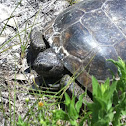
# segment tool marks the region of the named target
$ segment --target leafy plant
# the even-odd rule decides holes
[[[61,109],[59,110],[55,110],[53,113],[53,118],[58,121],[58,120],[62,120],[69,121],[71,125],[75,126],[79,126],[78,125],[76,121],[80,116],[79,114],[80,110],[80,109],[82,106],[83,100],[83,96],[84,98],[85,94],[83,94],[79,96],[79,100],[78,100],[76,104],[75,102],[75,98],[77,97],[73,96],[72,99],[72,101],[69,96],[65,91],[65,100],[64,104],[66,105],[66,112]]]
[[[104,126],[109,126],[110,122],[111,124],[112,122],[113,126],[121,126],[121,120],[122,116],[126,114],[126,78],[126,64],[120,57],[117,62],[111,59],[109,61],[113,62],[116,66],[118,69],[118,71],[120,79],[118,80],[115,79],[111,84],[109,79],[106,80],[104,84],[99,84],[95,77],[92,77],[93,96],[93,103],[88,103],[88,108],[91,112],[91,116],[90,125],[95,126],[99,126],[97,125]]]
[[[116,89],[114,93],[113,99],[114,113],[115,111],[114,117],[112,122],[114,126],[115,125],[119,126],[121,125],[120,121],[122,117],[123,116],[125,115],[126,117],[126,64],[119,56],[118,61],[115,61],[111,59],[108,61],[112,61],[110,62],[114,63],[118,70],[118,74],[120,78],[119,79],[117,82],[117,84]]]
[[[92,112],[91,117],[92,115],[91,124],[91,125],[96,126],[100,125],[101,126],[108,126],[109,124],[112,120],[114,115],[113,111],[112,102],[113,98],[113,94],[116,89],[117,82],[115,81],[113,82],[111,86],[110,87],[110,82],[108,78],[105,82],[105,83],[100,85],[94,76],[93,78],[92,76],[93,95],[93,103],[88,104],[88,109]]]
[[[111,59],[107,60],[110,61],[114,64],[116,65],[114,66],[116,66],[118,70],[118,74],[120,78],[119,78],[117,86],[117,90],[122,92],[123,94],[126,90],[126,64],[119,56],[118,61],[115,61]]]

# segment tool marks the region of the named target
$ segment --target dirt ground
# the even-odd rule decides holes
[[[30,73],[26,71],[29,67],[27,63],[26,55],[25,53],[23,57],[21,57],[21,45],[25,44],[26,43],[28,47],[30,43],[29,37],[28,37],[32,26],[36,25],[35,26],[39,27],[41,31],[43,31],[45,26],[61,12],[70,5],[69,4],[66,0],[20,0],[1,0],[0,3],[0,110],[3,110],[2,106],[3,108],[4,106],[4,111],[5,115],[4,116],[2,111],[0,111],[0,126],[10,125],[8,120],[7,119],[11,116],[13,116],[14,108],[14,104],[15,106],[15,111],[17,116],[16,117],[19,115],[23,116],[27,113],[27,108],[25,106],[25,99],[29,97],[30,101],[29,105],[33,104],[35,100],[34,96],[29,94],[28,92],[31,85],[35,76],[37,76],[35,72]],[[13,115],[10,115],[9,102],[11,105],[11,114]],[[14,103],[14,98],[16,99],[16,103]],[[16,97],[14,91],[14,90],[16,90]]]

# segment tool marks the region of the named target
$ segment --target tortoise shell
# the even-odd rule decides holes
[[[45,32],[45,35],[48,40],[50,45],[55,51],[63,62],[65,67],[69,70],[72,74],[77,75],[77,80],[90,91],[92,91],[91,82],[91,76],[93,75],[97,78],[99,82],[104,80],[109,77],[112,78],[110,70],[117,74],[117,68],[110,62],[106,61],[106,59],[111,59],[118,60],[118,57],[120,57],[124,60],[126,60],[126,0],[85,0],[67,9],[63,12],[55,19],[53,23],[50,24]]]

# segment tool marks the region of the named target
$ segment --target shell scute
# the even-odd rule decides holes
[[[126,1],[124,0],[110,0],[112,1],[107,1],[105,5],[104,4],[103,9],[111,19],[118,27],[118,28],[124,32],[126,36]]]
[[[112,59],[116,60],[118,59],[118,55],[116,53],[116,49],[115,51],[114,47],[110,46],[106,47],[108,46],[103,46],[99,47],[94,50],[92,50],[94,51],[90,53],[86,58],[83,63],[83,66],[86,66],[86,71],[89,72],[90,75],[94,75],[98,80],[104,80],[108,78],[106,77],[112,77],[112,76],[109,70],[110,69],[114,72],[116,73],[117,71],[116,67],[111,62],[107,62],[106,59]]]
[[[83,25],[87,27],[92,34],[92,35],[96,40],[99,44],[106,45],[111,45],[117,42],[122,40],[124,37],[117,27],[113,24],[113,23],[106,15],[102,10],[97,10],[97,11],[90,13],[85,14],[82,19],[82,21]]]
[[[98,46],[97,42],[94,39],[86,28],[79,22],[71,26],[62,33],[62,39],[64,48],[72,55],[77,57],[81,59],[84,59],[87,54],[94,48]]]
[[[125,59],[126,61],[126,40],[122,41],[118,43],[114,44],[116,45],[114,46],[118,55],[119,56],[123,59]]]
[[[88,74],[86,70],[85,70],[83,66],[81,66],[77,72],[78,72],[77,76],[77,80],[78,80],[80,84],[82,84],[83,87],[85,87],[90,91],[92,91],[92,85],[91,84],[92,80],[90,74]]]
[[[102,6],[105,1],[106,0],[87,0],[81,3],[81,1],[77,6],[78,8],[84,10],[86,12],[88,12],[102,7]]]
[[[72,24],[79,20],[82,15],[83,17],[84,13],[84,12],[80,10],[76,9],[70,9],[70,10],[64,13],[65,12],[62,13],[57,17],[53,26],[56,32],[60,32],[67,28],[68,27]]]
[[[78,59],[70,55],[68,56],[63,59],[64,65],[65,67],[69,69],[69,71],[73,72],[71,73],[77,73],[75,72],[79,69],[80,65],[81,67],[83,63]]]

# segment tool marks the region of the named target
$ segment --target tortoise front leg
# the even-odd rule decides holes
[[[74,96],[76,96],[78,100],[79,98],[79,96],[84,93],[86,93],[85,98],[84,96],[83,101],[90,102],[92,102],[91,98],[90,98],[86,92],[76,83],[74,78],[71,77],[67,74],[63,76],[60,83],[61,87],[62,87],[66,86],[67,87],[63,89],[65,90],[69,90],[67,91],[74,94]]]

